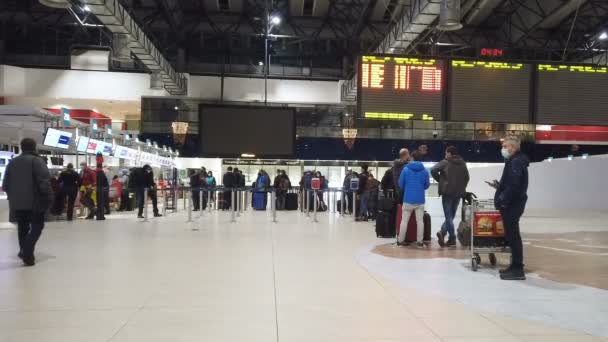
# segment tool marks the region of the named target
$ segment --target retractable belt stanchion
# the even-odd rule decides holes
[[[346,198],[344,188],[341,192],[341,210],[340,215],[343,216],[344,216],[345,208],[345,200]]]
[[[185,185],[182,185],[182,193],[184,205],[184,210],[187,206],[187,202],[186,193]],[[190,200],[190,204],[192,204],[191,202]],[[190,197],[192,196],[187,196]]]
[[[188,196],[189,198],[189,200],[187,200],[187,210],[188,221],[186,222],[192,222],[192,196]],[[186,193],[184,188],[183,191],[184,201],[186,202]],[[186,203],[183,204],[185,204],[186,206]]]
[[[305,203],[305,208],[307,217],[311,216],[310,215],[309,200],[309,190],[307,189],[306,188],[304,193],[305,195],[304,201]]]
[[[317,218],[318,196],[317,190],[313,190],[313,203],[314,209],[313,207],[314,212],[313,217],[313,222],[318,222]]]
[[[235,211],[235,189],[233,189],[235,188],[231,189],[231,208],[230,206],[231,214],[231,222],[236,222]]]
[[[167,193],[166,191],[162,191],[164,192],[163,200],[164,198],[163,205],[163,216],[165,216],[167,215],[168,199]]]
[[[275,223],[277,222],[276,207],[276,190],[272,189],[274,190],[271,190],[271,200],[272,210],[273,222]]]
[[[208,189],[207,193],[208,197],[207,201],[208,211],[210,214],[211,212],[211,200],[212,198],[211,193],[212,195],[211,189]],[[215,205],[217,205],[216,203]]]
[[[199,217],[202,217],[204,212],[204,207],[203,209],[204,204],[203,199],[204,201],[203,194],[203,189],[201,188],[199,188],[199,208],[200,212],[199,213]]]
[[[235,200],[236,198],[236,207],[235,205],[236,212],[236,216],[239,217],[240,217],[241,203],[241,189],[236,189]]]
[[[353,211],[352,216],[353,214],[353,220],[356,221],[357,219],[356,211],[357,205],[357,196],[356,191],[353,191]]]
[[[144,191],[144,222],[147,222],[148,220],[148,188],[145,188]]]

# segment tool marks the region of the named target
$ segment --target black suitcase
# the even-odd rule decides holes
[[[298,194],[296,193],[288,193],[286,194],[285,205],[285,210],[297,210],[298,208]]]
[[[392,212],[382,211],[378,211],[376,218],[376,233],[377,237],[386,238],[395,238],[395,217]]]
[[[394,199],[390,198],[380,198],[378,201],[378,210],[394,212],[394,211],[396,207],[396,203]]]

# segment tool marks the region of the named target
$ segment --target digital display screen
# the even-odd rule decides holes
[[[476,61],[452,60],[449,86],[449,115],[451,120],[473,122],[494,122],[525,123],[529,122],[530,115],[530,101],[531,65],[519,63]]]
[[[445,73],[444,62],[440,60],[403,57],[362,56],[360,62],[359,85],[359,112],[362,117],[374,119],[401,120],[413,119],[418,120],[438,120],[441,116],[443,90]]]
[[[608,125],[608,67],[602,67],[552,64],[538,64],[537,69],[538,85],[537,108],[537,120],[538,124],[591,125]]]
[[[93,139],[89,139],[88,144],[86,150],[86,152],[92,154],[96,154],[100,152],[104,155],[108,156],[111,155],[112,151],[112,145],[111,143],[107,143],[99,140]]]
[[[118,145],[117,145],[114,151],[114,156],[123,159],[132,160],[136,160],[139,154],[138,150],[133,149],[126,147]]]
[[[295,150],[295,112],[293,108],[271,107],[225,106],[202,105],[199,107],[200,113],[200,129],[201,151],[203,156],[224,157],[239,157],[243,154],[249,154],[259,158],[264,157],[293,157]]]
[[[84,136],[80,136],[78,140],[77,149],[78,152],[86,152],[87,150],[88,145],[89,141],[89,138]]]
[[[44,145],[63,149],[68,149],[71,140],[72,134],[71,132],[67,132],[58,130],[52,128],[48,128],[43,143]]]

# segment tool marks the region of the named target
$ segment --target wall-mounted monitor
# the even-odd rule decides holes
[[[83,152],[83,153],[87,151],[88,144],[89,142],[89,138],[84,136],[80,136],[78,140],[77,147],[77,151],[79,152]]]
[[[71,132],[62,131],[51,128],[48,128],[44,138],[43,145],[63,149],[68,149],[72,136]]]
[[[200,113],[200,129],[201,151],[203,156],[224,157],[239,157],[244,154],[262,158],[289,158],[294,155],[295,147],[295,109],[282,107],[202,105],[199,107]]]

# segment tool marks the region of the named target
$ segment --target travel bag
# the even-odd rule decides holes
[[[267,196],[265,192],[254,192],[252,198],[252,206],[254,210],[266,210],[266,196]]]
[[[393,212],[389,212],[380,210],[377,214],[376,219],[376,233],[377,237],[384,238],[395,238],[395,231],[393,227],[395,226],[395,216]]]
[[[296,193],[288,193],[286,194],[285,203],[285,210],[289,210],[293,211],[298,209],[298,194]]]
[[[408,222],[407,230],[404,242],[416,242],[417,238],[417,226],[414,212],[412,213]],[[431,218],[429,214],[425,210],[423,217],[424,228],[423,239],[426,243],[431,241]],[[400,231],[400,227],[402,219],[402,204],[399,204],[397,207],[395,223],[396,225],[396,235],[398,236]]]

